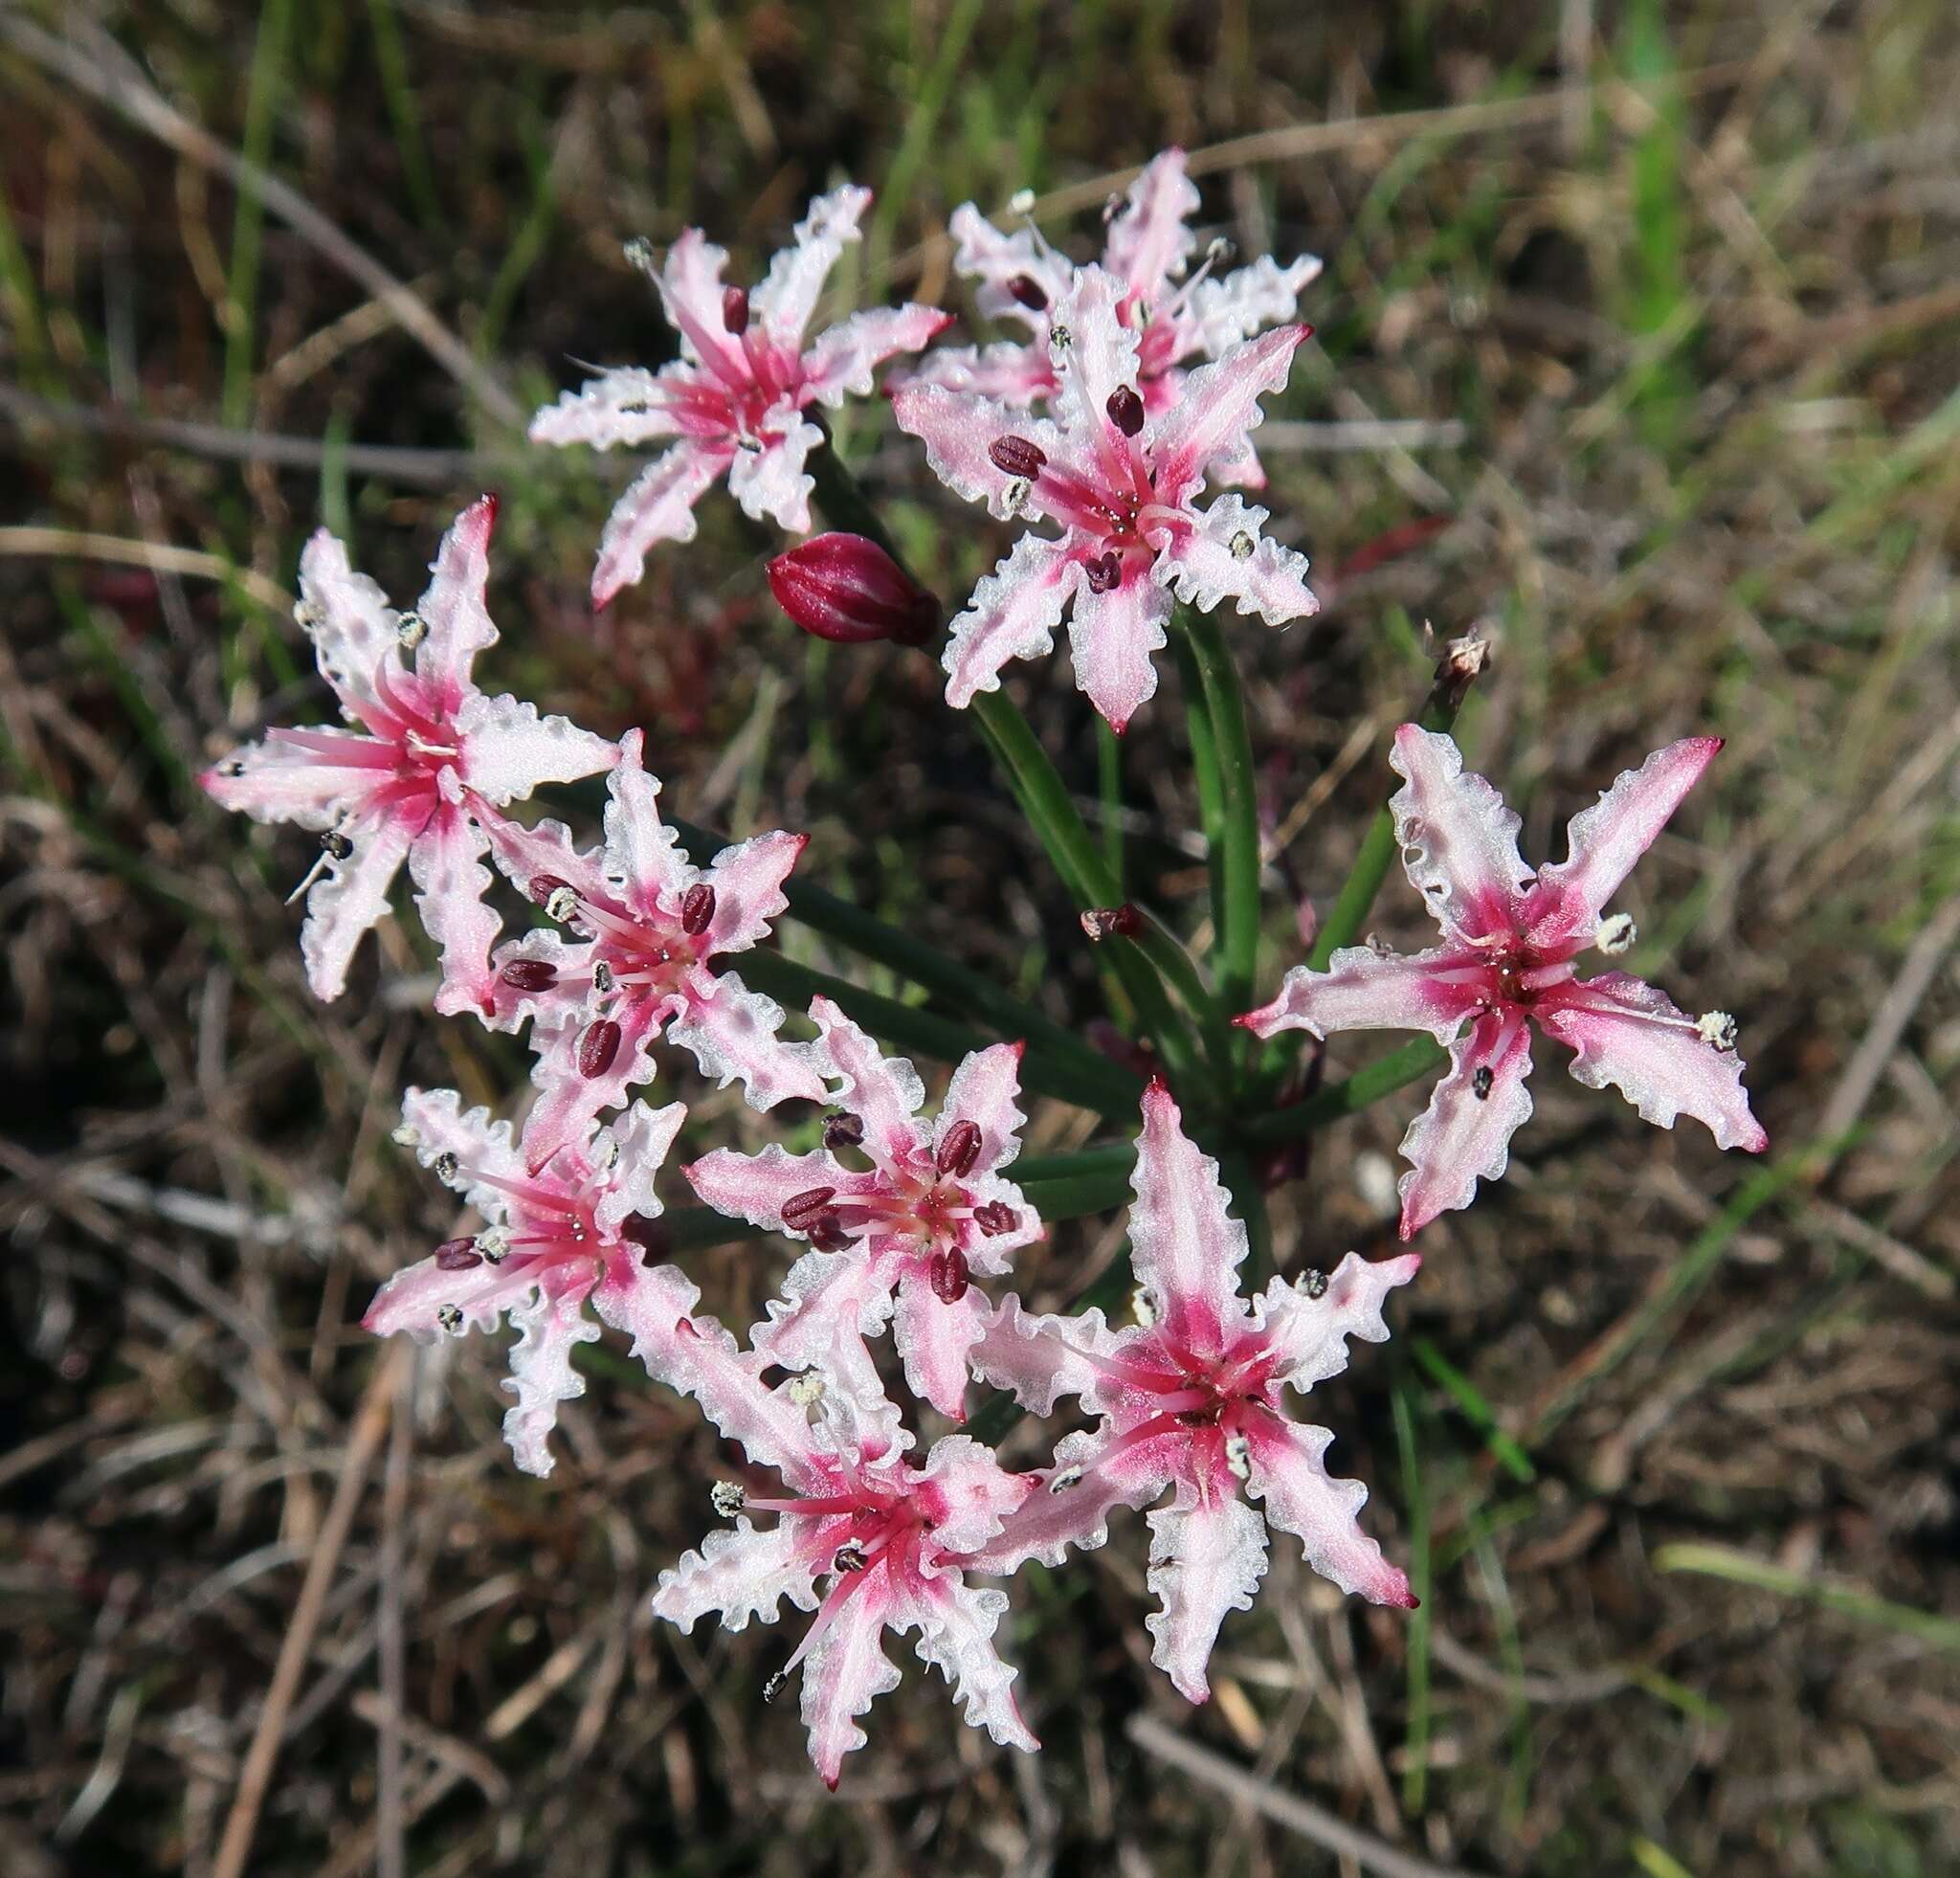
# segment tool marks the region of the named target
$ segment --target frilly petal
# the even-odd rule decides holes
[[[788,1042],[777,1035],[786,1014],[772,998],[747,989],[734,972],[696,973],[696,979],[709,981],[691,990],[685,1011],[669,1025],[670,1040],[691,1051],[702,1074],[722,1088],[740,1079],[749,1106],[764,1112],[786,1099],[826,1100],[825,1084],[812,1044]]]
[[[1533,1105],[1526,1083],[1531,1068],[1529,1025],[1492,1015],[1480,1019],[1470,1032],[1451,1046],[1452,1066],[1437,1084],[1427,1109],[1412,1123],[1401,1143],[1401,1153],[1412,1165],[1399,1183],[1402,1205],[1400,1235],[1405,1241],[1441,1213],[1469,1205],[1480,1180],[1496,1181],[1506,1172],[1510,1137],[1530,1116]],[[1480,1094],[1480,1070],[1491,1072]]]
[[[1363,1483],[1330,1477],[1323,1459],[1334,1437],[1326,1429],[1262,1420],[1247,1430],[1248,1494],[1262,1504],[1266,1522],[1301,1537],[1307,1564],[1350,1595],[1360,1595],[1376,1603],[1414,1609],[1416,1602],[1404,1573],[1387,1561],[1378,1543],[1362,1532],[1356,1518],[1369,1494]]]
[[[1230,599],[1240,615],[1257,615],[1275,626],[1317,614],[1320,602],[1306,582],[1307,558],[1260,533],[1268,512],[1227,495],[1194,517],[1194,527],[1170,533],[1153,567],[1153,579],[1172,589],[1180,601],[1208,612]]]
[[[1336,950],[1325,972],[1314,972],[1302,965],[1287,972],[1278,997],[1237,1020],[1262,1040],[1287,1030],[1303,1030],[1321,1040],[1341,1031],[1383,1029],[1426,1030],[1444,1045],[1454,1039],[1464,1017],[1477,1008],[1481,995],[1477,984],[1455,984],[1437,977],[1448,967],[1477,963],[1459,948],[1439,948],[1409,955],[1378,951],[1370,946]]]
[[[1237,1295],[1237,1270],[1249,1252],[1246,1227],[1228,1211],[1231,1197],[1219,1179],[1216,1160],[1203,1154],[1183,1131],[1178,1107],[1162,1082],[1153,1082],[1146,1091],[1133,1181],[1134,1200],[1129,1216],[1132,1266],[1139,1283],[1155,1305],[1158,1322],[1195,1351],[1220,1350],[1226,1327],[1245,1317],[1246,1308]]]
[[[1062,545],[1030,533],[1023,534],[992,572],[980,580],[966,609],[953,620],[942,661],[948,676],[947,702],[964,709],[980,691],[998,690],[1000,670],[1011,660],[1044,655],[1053,648],[1053,632],[1071,597],[1080,591],[1080,566]]]
[[[1389,760],[1406,783],[1389,801],[1408,877],[1444,928],[1473,938],[1511,929],[1531,876],[1518,853],[1519,818],[1483,776],[1465,772],[1459,749],[1448,736],[1408,723],[1398,727]]]
[[[692,508],[705,490],[730,467],[734,447],[690,441],[677,444],[640,473],[616,503],[604,526],[591,584],[593,605],[604,608],[621,589],[643,577],[647,549],[663,539],[683,543],[693,540],[698,530]]]
[[[609,740],[583,729],[561,715],[542,716],[535,705],[506,695],[488,696],[477,692],[463,704],[454,722],[464,743],[461,763],[464,781],[486,800],[499,807],[528,797],[539,785],[575,781],[610,769],[617,758],[617,747]]]
[[[1232,1611],[1249,1609],[1267,1566],[1266,1522],[1238,1497],[1218,1495],[1208,1500],[1153,1510],[1147,1516],[1152,1534],[1147,1583],[1163,1609],[1146,1618],[1146,1626],[1155,1640],[1151,1659],[1190,1701],[1199,1704],[1210,1697],[1206,1665],[1224,1619]]]

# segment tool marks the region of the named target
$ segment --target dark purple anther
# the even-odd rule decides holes
[[[1120,386],[1107,398],[1105,408],[1111,422],[1127,437],[1135,437],[1142,432],[1146,419],[1145,406],[1137,391],[1128,386]]]
[[[982,1136],[978,1126],[970,1120],[960,1119],[947,1129],[939,1146],[934,1163],[941,1174],[962,1179],[976,1164],[982,1147]]]
[[[475,1239],[465,1237],[446,1241],[436,1247],[434,1254],[434,1261],[438,1269],[445,1271],[459,1271],[474,1268],[482,1263],[481,1255],[477,1251]]]
[[[933,1255],[928,1263],[928,1279],[933,1293],[944,1305],[952,1306],[961,1302],[969,1287],[969,1266],[964,1253],[955,1247]]]
[[[834,1186],[821,1186],[795,1195],[782,1204],[783,1224],[791,1231],[808,1232],[828,1207],[835,1193]]]
[[[546,905],[554,893],[568,886],[568,883],[558,877],[547,875],[540,875],[531,880],[526,890],[530,898],[539,905]]]
[[[809,1240],[813,1248],[821,1252],[834,1253],[848,1250],[855,1242],[851,1235],[847,1232],[837,1212],[834,1209],[824,1209],[817,1214],[808,1231]]]
[[[589,1026],[581,1038],[577,1047],[577,1065],[580,1075],[589,1080],[603,1076],[612,1065],[622,1040],[621,1025],[609,1018],[599,1018]]]
[[[684,933],[697,937],[706,931],[713,919],[716,907],[716,892],[712,886],[704,883],[696,883],[685,890],[680,903],[680,924]]]
[[[1016,478],[1031,481],[1037,477],[1047,462],[1045,453],[1032,441],[1017,436],[1008,435],[995,439],[989,449],[989,456],[993,464],[1005,474]]]
[[[1008,282],[1007,291],[1017,303],[1030,310],[1038,312],[1046,309],[1050,303],[1048,295],[1038,282],[1029,276],[1024,274],[1015,277]]]
[[[522,958],[509,961],[501,970],[500,976],[506,985],[523,992],[535,993],[550,990],[557,981],[556,968],[546,960]]]
[[[1084,567],[1084,574],[1091,592],[1098,593],[1107,592],[1119,585],[1122,577],[1122,565],[1115,550],[1108,550],[1098,558],[1087,562]]]
[[[862,1144],[864,1137],[864,1128],[861,1118],[849,1112],[834,1115],[825,1121],[822,1132],[823,1148],[834,1153],[845,1148],[856,1148]]]
[[[1017,1213],[1003,1201],[995,1199],[976,1208],[973,1216],[974,1221],[984,1235],[991,1237],[1000,1236],[1015,1230],[1019,1224]]]
[[[731,286],[724,290],[722,303],[724,327],[730,334],[738,337],[746,333],[750,322],[749,297],[746,291],[739,287]]]

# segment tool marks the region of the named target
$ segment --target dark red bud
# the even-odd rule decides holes
[[[840,1113],[827,1119],[823,1126],[822,1138],[824,1148],[834,1153],[844,1148],[855,1148],[862,1145],[865,1130],[862,1120],[855,1114]]]
[[[716,906],[716,893],[713,887],[704,883],[696,883],[686,889],[680,902],[680,923],[683,932],[695,936],[704,933],[713,919]]]
[[[1015,1230],[1019,1224],[1017,1213],[1003,1201],[995,1199],[976,1208],[973,1217],[975,1223],[984,1235],[991,1237],[1003,1235]]]
[[[955,1248],[934,1254],[928,1263],[928,1280],[934,1294],[942,1303],[950,1306],[958,1304],[969,1289],[969,1265],[963,1252]]]
[[[724,290],[722,302],[724,324],[728,333],[739,337],[746,332],[750,319],[749,298],[746,291],[739,287],[731,286]]]
[[[612,1065],[622,1040],[621,1025],[609,1018],[599,1018],[589,1026],[580,1039],[577,1048],[577,1065],[580,1075],[589,1080],[603,1076]]]
[[[526,890],[530,898],[540,905],[546,905],[557,890],[568,886],[568,883],[558,877],[547,875],[540,875],[531,880]]]
[[[992,463],[1006,475],[1031,481],[1038,476],[1047,461],[1046,454],[1031,440],[1012,434],[996,438],[988,450]]]
[[[1108,550],[1100,557],[1085,564],[1084,574],[1091,591],[1097,593],[1107,592],[1119,585],[1122,578],[1122,564],[1115,550]]]
[[[832,642],[858,643],[885,640],[910,645],[923,644],[941,624],[941,607],[931,594],[922,588],[877,544],[859,535],[836,531],[811,538],[767,564],[770,588],[783,611],[803,630]]]
[[[476,1240],[465,1237],[446,1241],[436,1247],[434,1254],[434,1263],[438,1269],[446,1271],[459,1271],[476,1267],[483,1262],[476,1247]]]
[[[521,958],[509,961],[501,969],[500,975],[504,983],[519,991],[535,993],[549,990],[555,985],[557,977],[556,968],[548,962],[539,959]]]
[[[936,1154],[936,1168],[941,1174],[960,1178],[969,1174],[977,1162],[982,1147],[981,1129],[971,1120],[962,1119],[955,1122],[943,1137]]]
[[[807,1232],[826,1210],[835,1192],[834,1186],[821,1186],[795,1195],[782,1204],[782,1217],[785,1226],[793,1231]]]
[[[1033,311],[1044,311],[1050,303],[1048,295],[1036,280],[1025,274],[1015,277],[1008,282],[1007,291],[1017,303]]]
[[[1142,929],[1143,920],[1139,909],[1130,902],[1115,907],[1085,910],[1080,917],[1084,933],[1093,941],[1099,943],[1111,937],[1133,937]]]
[[[1105,407],[1109,418],[1125,436],[1134,437],[1140,434],[1146,421],[1145,406],[1138,392],[1128,386],[1121,386],[1108,396]]]

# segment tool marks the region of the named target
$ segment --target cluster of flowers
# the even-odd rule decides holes
[[[1252,1603],[1275,1525],[1345,1591],[1409,1606],[1408,1583],[1356,1523],[1366,1489],[1325,1470],[1328,1431],[1293,1420],[1286,1400],[1345,1368],[1348,1339],[1385,1340],[1384,1299],[1417,1271],[1414,1253],[1239,1291],[1248,1236],[1162,1082],[1144,1094],[1129,1222],[1136,1322],[1027,1313],[1010,1286],[1014,1254],[1045,1230],[1016,1184],[1020,1045],[1000,1042],[965,1059],[929,1122],[922,1080],[823,997],[809,1007],[813,1041],[786,1040],[781,1007],[745,986],[726,961],[767,936],[804,838],[768,833],[696,867],[664,821],[636,729],[614,743],[476,685],[473,661],[498,638],[484,601],[495,504],[485,498],[457,519],[415,609],[398,613],[323,531],[303,552],[300,615],[347,725],[275,731],[219,762],[203,780],[222,805],[320,833],[301,946],[314,992],[333,999],[405,861],[442,969],[435,1008],[530,1038],[535,1092],[518,1128],[447,1090],[410,1090],[397,1136],[483,1219],[385,1284],[365,1322],[422,1338],[515,1326],[506,1439],[521,1468],[546,1474],[558,1404],[583,1393],[573,1351],[612,1327],[655,1377],[692,1397],[748,1464],[711,1495],[726,1525],[660,1576],[655,1610],[683,1627],[713,1611],[733,1630],[791,1604],[816,1615],[768,1692],[799,1667],[813,1759],[833,1785],[869,1703],[900,1680],[880,1639],[905,1630],[996,1741],[1034,1747],[994,1639],[1008,1596],[969,1582],[1104,1544],[1114,1509],[1149,1507],[1152,1660],[1195,1702],[1224,1617]],[[1072,267],[1031,230],[1004,235],[969,206],[955,218],[959,266],[982,282],[981,306],[1025,323],[1028,341],[929,355],[891,391],[898,420],[959,494],[1060,532],[1024,534],[954,621],[944,658],[953,704],[998,685],[1002,664],[1043,649],[1066,608],[1080,686],[1118,728],[1147,697],[1174,599],[1287,620],[1314,611],[1303,560],[1260,533],[1266,513],[1231,495],[1197,508],[1207,479],[1259,482],[1249,436],[1307,329],[1287,321],[1317,262],[1191,269],[1195,195],[1173,150],[1149,165],[1112,221],[1102,263]],[[1623,951],[1633,928],[1606,905],[1719,747],[1695,738],[1658,752],[1572,822],[1564,863],[1526,870],[1513,816],[1444,737],[1403,726],[1392,760],[1405,782],[1392,804],[1410,879],[1442,926],[1443,944],[1413,956],[1351,948],[1237,1020],[1254,1031],[1418,1028],[1450,1046],[1451,1067],[1404,1143],[1403,1238],[1503,1173],[1510,1135],[1527,1116],[1530,1024],[1570,1047],[1580,1082],[1615,1084],[1655,1123],[1694,1114],[1726,1145],[1761,1149],[1726,1017],[1689,1017],[1637,977],[1576,975],[1581,951]],[[860,313],[806,343],[820,287],[868,201],[848,188],[818,200],[753,295],[721,282],[725,257],[690,230],[651,273],[680,337],[680,360],[657,371],[612,369],[538,415],[533,435],[549,443],[676,440],[630,487],[604,531],[592,591],[600,603],[640,573],[651,544],[692,537],[692,503],[724,471],[745,510],[808,530],[813,405],[871,391],[873,369],[933,339],[948,316],[916,305]],[[662,1034],[760,1111],[795,1099],[829,1108],[814,1152],[713,1151],[679,1172],[703,1203],[805,1247],[744,1347],[664,1254],[656,1182],[686,1110],[641,1101]],[[956,1425],[976,1377],[1044,1417],[1074,1397],[1088,1420],[1034,1471],[1011,1472],[969,1435],[947,1434],[919,1458],[870,1347],[888,1328],[908,1393]],[[871,545],[830,537],[798,552],[776,584],[801,617],[917,640],[921,598]],[[609,802],[598,845],[505,813],[539,788],[606,774]],[[492,865],[547,922],[502,938]]]

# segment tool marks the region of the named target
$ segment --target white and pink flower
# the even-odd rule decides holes
[[[709,1206],[811,1244],[751,1337],[755,1347],[787,1368],[805,1369],[842,1350],[847,1359],[890,1322],[911,1391],[955,1420],[963,1420],[969,1352],[985,1331],[991,1307],[972,1279],[1004,1274],[1015,1250],[1043,1238],[1042,1222],[1018,1188],[1000,1174],[1019,1151],[1018,1044],[997,1044],[970,1054],[956,1067],[936,1121],[920,1119],[924,1086],[908,1060],[888,1058],[829,998],[817,997],[810,1009],[819,1030],[814,1060],[838,1085],[832,1097],[847,1112],[829,1123],[822,1151],[795,1156],[773,1143],[754,1157],[718,1149],[683,1171]],[[847,1167],[838,1152],[860,1147],[869,1167]],[[849,1378],[855,1388],[877,1386],[869,1370]]]
[[[825,281],[847,242],[855,244],[871,191],[848,185],[813,200],[791,246],[778,254],[754,293],[721,283],[728,256],[695,228],[682,232],[658,268],[643,259],[680,342],[680,359],[658,369],[610,369],[535,414],[531,440],[553,445],[637,446],[661,437],[676,440],[619,498],[603,533],[590,591],[599,607],[642,577],[648,549],[658,541],[690,542],[696,533],[694,503],[724,475],[744,512],[800,535],[810,529],[808,456],[824,435],[805,414],[813,404],[835,408],[849,395],[868,395],[878,365],[926,346],[951,316],[919,303],[860,311],[811,340],[805,335]]]
[[[1669,1129],[1682,1112],[1705,1123],[1721,1147],[1762,1152],[1768,1138],[1749,1109],[1732,1018],[1720,1012],[1690,1017],[1646,981],[1618,971],[1581,980],[1575,959],[1590,947],[1614,955],[1633,943],[1633,921],[1605,907],[1723,745],[1719,738],[1688,738],[1651,754],[1638,770],[1625,772],[1569,826],[1567,861],[1530,872],[1518,855],[1519,818],[1484,778],[1466,772],[1453,740],[1408,723],[1397,731],[1391,763],[1406,782],[1390,802],[1407,873],[1442,929],[1442,945],[1412,955],[1364,946],[1335,951],[1325,973],[1295,967],[1275,1001],[1236,1020],[1260,1037],[1298,1028],[1319,1037],[1357,1029],[1425,1029],[1451,1049],[1451,1066],[1401,1145],[1412,1170],[1400,1181],[1404,1240],[1442,1212],[1469,1205],[1478,1182],[1503,1175],[1511,1135],[1529,1116],[1530,1037],[1533,1025],[1575,1052],[1570,1073],[1589,1087],[1617,1086],[1645,1120]]]
[[[419,1340],[495,1328],[505,1316],[519,1330],[507,1386],[518,1398],[504,1418],[504,1436],[521,1469],[541,1476],[552,1471],[548,1442],[561,1402],[583,1395],[585,1384],[570,1360],[575,1347],[601,1334],[584,1311],[589,1301],[604,1322],[634,1336],[635,1353],[657,1378],[688,1388],[693,1339],[683,1330],[700,1292],[676,1266],[647,1263],[658,1241],[654,1224],[662,1210],[653,1184],[687,1111],[678,1103],[657,1110],[636,1102],[617,1123],[560,1146],[536,1168],[506,1120],[492,1121],[485,1107],[463,1111],[455,1090],[409,1091],[397,1137],[489,1222],[481,1232],[454,1239],[383,1285],[362,1322],[377,1335],[406,1331]]]
[[[954,621],[944,657],[949,703],[965,707],[978,691],[997,689],[1007,661],[1046,653],[1065,610],[1079,686],[1119,732],[1157,686],[1153,661],[1177,600],[1209,610],[1227,600],[1275,625],[1317,612],[1304,558],[1260,533],[1267,512],[1230,495],[1198,509],[1209,464],[1240,455],[1260,416],[1258,399],[1281,388],[1306,328],[1292,324],[1228,347],[1219,359],[1188,374],[1153,414],[1140,393],[1139,336],[1116,317],[1125,290],[1118,278],[1094,266],[1082,269],[1053,309],[1048,348],[1058,378],[1054,419],[1037,418],[979,393],[924,383],[902,387],[892,394],[898,423],[924,442],[931,467],[949,487],[1000,516],[1055,521],[1060,536],[1024,533]]]
[[[811,1757],[827,1785],[837,1786],[843,1756],[867,1741],[856,1719],[902,1680],[881,1647],[884,1632],[917,1630],[917,1655],[943,1675],[971,1722],[1003,1745],[1036,1749],[1012,1692],[1017,1671],[1001,1659],[992,1638],[1009,1601],[1002,1591],[967,1586],[957,1558],[987,1545],[1036,1483],[999,1468],[989,1450],[958,1434],[937,1442],[923,1465],[906,1455],[913,1442],[877,1384],[852,1385],[844,1372],[870,1373],[861,1355],[833,1371],[793,1376],[774,1391],[764,1389],[756,1363],[724,1347],[714,1375],[699,1376],[696,1390],[712,1420],[746,1449],[750,1464],[781,1475],[781,1490],[757,1493],[732,1482],[714,1488],[715,1505],[735,1522],[661,1575],[653,1602],[655,1614],[689,1630],[704,1614],[719,1613],[729,1631],[777,1620],[782,1599],[817,1615],[785,1666],[765,1688],[771,1697],[799,1667]],[[748,1512],[773,1515],[771,1527],[755,1528]]]
[[[1198,241],[1188,223],[1201,204],[1180,148],[1160,152],[1139,174],[1110,225],[1101,265],[1123,285],[1116,317],[1137,336],[1136,389],[1148,415],[1168,411],[1178,399],[1188,359],[1216,357],[1264,327],[1296,318],[1300,295],[1322,272],[1320,259],[1305,256],[1283,265],[1268,255],[1221,277],[1215,271],[1229,244],[1214,241],[1195,273],[1188,271]],[[1049,347],[1056,308],[1070,293],[1077,270],[1031,227],[1009,234],[995,227],[969,201],[950,217],[956,271],[980,282],[976,302],[984,315],[1014,321],[1030,329],[1030,341],[936,349],[907,375],[908,382],[936,384],[1024,408],[1055,397],[1060,386]],[[1248,439],[1213,461],[1212,474],[1221,483],[1261,487],[1266,480]]]
[[[1299,1536],[1308,1564],[1345,1590],[1382,1604],[1414,1606],[1407,1580],[1356,1524],[1366,1487],[1329,1476],[1323,1461],[1333,1435],[1288,1418],[1284,1390],[1304,1391],[1346,1369],[1348,1338],[1385,1341],[1384,1298],[1417,1272],[1415,1254],[1371,1264],[1350,1254],[1331,1276],[1317,1274],[1292,1286],[1279,1278],[1250,1302],[1239,1294],[1237,1273],[1249,1241],[1210,1160],[1183,1133],[1178,1107],[1160,1082],[1146,1091],[1129,1226],[1141,1324],[1112,1332],[1098,1309],[1074,1317],[1026,1317],[1010,1297],[973,1355],[975,1371],[1041,1415],[1071,1394],[1101,1416],[1097,1427],[1063,1439],[1036,1491],[964,1564],[978,1572],[1011,1572],[1029,1559],[1058,1565],[1070,1549],[1102,1546],[1113,1509],[1141,1507],[1174,1488],[1172,1501],[1147,1515],[1153,1534],[1147,1582],[1163,1608],[1146,1621],[1155,1640],[1152,1659],[1192,1702],[1208,1698],[1207,1662],[1226,1614],[1249,1607],[1266,1566],[1269,1525]]]
[[[507,695],[486,696],[471,679],[474,658],[499,638],[485,607],[488,546],[498,507],[487,496],[460,515],[443,541],[427,592],[412,612],[398,615],[373,581],[351,570],[344,546],[323,528],[301,552],[299,621],[314,644],[318,665],[353,727],[277,728],[204,771],[199,782],[217,803],[264,822],[291,821],[323,834],[323,857],[309,880],[301,943],[310,987],[323,1000],[341,995],[354,947],[389,910],[389,888],[406,860],[424,926],[442,950],[443,982],[435,1007],[446,1013],[483,1008],[488,994],[488,954],[501,922],[481,899],[493,877],[479,864],[494,812],[548,782],[569,782],[606,770],[616,756],[614,745]]]
[[[720,1087],[739,1079],[751,1105],[763,1110],[791,1096],[822,1101],[826,1086],[810,1046],[781,1040],[782,1007],[713,962],[754,947],[788,904],[782,887],[808,838],[776,831],[724,849],[705,870],[693,865],[659,815],[660,781],[643,769],[641,732],[626,732],[611,777],[603,846],[581,854],[564,825],[547,820],[529,830],[507,821],[492,829],[492,855],[511,881],[578,938],[542,928],[498,949],[487,1022],[509,1031],[531,1019],[535,1081],[542,1092],[525,1129],[526,1150],[536,1160],[583,1135],[596,1116],[626,1102],[628,1089],[654,1078],[653,1044],[664,1030]]]

